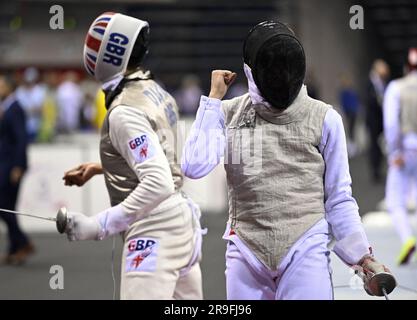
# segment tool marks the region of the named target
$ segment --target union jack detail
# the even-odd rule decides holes
[[[99,16],[92,24],[89,30],[85,40],[84,55],[84,64],[86,69],[90,75],[95,76],[95,71],[97,58],[106,28],[115,12],[106,12]]]

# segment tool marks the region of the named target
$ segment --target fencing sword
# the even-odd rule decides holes
[[[390,300],[388,296],[388,294],[385,288],[386,287],[382,287],[382,292],[386,300]]]
[[[39,219],[46,221],[56,222],[56,227],[59,233],[64,233],[66,229],[68,222],[68,218],[67,209],[64,207],[60,209],[59,210],[56,216],[57,217],[46,217],[38,215],[20,212],[12,210],[4,209],[0,208],[0,214],[3,213],[7,213],[16,215],[29,217]]]

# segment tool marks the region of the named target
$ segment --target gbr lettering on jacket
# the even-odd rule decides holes
[[[157,239],[151,238],[138,237],[128,240],[125,252],[125,272],[154,272],[156,268],[157,259],[158,255],[158,251],[159,243]]]
[[[155,148],[152,142],[147,133],[143,133],[132,139],[128,141],[128,147],[136,163],[141,163],[154,157],[155,155]]]

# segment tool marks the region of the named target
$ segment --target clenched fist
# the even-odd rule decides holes
[[[227,92],[227,91],[230,86],[234,81],[236,78],[236,73],[226,70],[214,70],[213,72],[212,70],[211,85],[211,90],[209,96],[211,98],[223,99],[223,98]]]

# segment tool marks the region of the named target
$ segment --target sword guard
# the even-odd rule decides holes
[[[56,226],[59,233],[62,234],[65,232],[68,222],[67,208],[63,207],[58,211],[56,218]]]
[[[376,296],[384,296],[384,293],[382,289],[385,289],[387,295],[389,294],[395,289],[396,285],[396,281],[393,275],[387,272],[381,272],[375,274],[369,278],[368,278],[364,281],[365,283],[364,287],[366,291],[369,295]]]

